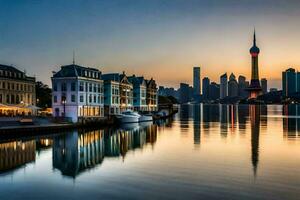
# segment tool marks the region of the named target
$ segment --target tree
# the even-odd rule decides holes
[[[51,107],[52,105],[52,90],[49,86],[45,84],[40,81],[39,81],[37,82],[36,83],[36,92],[37,106],[43,108]]]

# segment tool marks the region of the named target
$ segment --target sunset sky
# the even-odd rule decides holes
[[[0,63],[17,66],[21,70],[25,69],[29,75],[36,75],[37,79],[50,84],[51,71],[58,71],[60,65],[70,64],[72,60],[72,51],[76,51],[76,64],[99,68],[103,73],[110,72],[121,72],[125,70],[128,74],[135,74],[156,79],[159,85],[178,87],[180,82],[192,83],[192,66],[201,66],[202,72],[201,77],[208,76],[213,80],[219,82],[219,76],[224,72],[244,75],[250,78],[250,58],[249,49],[252,44],[252,34],[255,25],[257,36],[257,44],[261,51],[259,58],[260,77],[266,77],[269,81],[269,87],[281,87],[281,72],[290,66],[300,70],[300,1],[292,0],[193,0],[118,0],[105,1],[87,0],[66,0],[36,1],[0,0]]]

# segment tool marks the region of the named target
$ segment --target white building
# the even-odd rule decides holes
[[[84,67],[73,64],[72,65],[62,66],[60,71],[56,72],[51,79],[52,81],[52,101],[53,117],[65,117],[70,118],[72,122],[77,122],[81,119],[88,118],[99,118],[104,117],[104,92],[103,81],[101,78],[101,72],[97,69]]]
[[[102,75],[102,78],[104,82],[104,103],[105,115],[113,115],[120,114],[120,89],[119,78],[119,74],[115,73],[111,73],[113,74],[108,74]]]

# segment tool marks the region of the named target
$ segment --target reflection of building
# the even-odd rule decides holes
[[[5,143],[0,143],[0,173],[15,169],[24,165],[27,163],[35,161],[36,142],[33,140],[29,141],[17,141]]]
[[[257,168],[259,159],[259,141],[260,123],[260,106],[258,105],[250,105],[249,108],[251,128],[251,157],[253,168],[254,175],[256,176],[257,172]]]
[[[52,81],[52,102],[53,116],[58,117],[69,117],[73,122],[77,122],[81,117],[81,119],[93,117],[97,117],[100,118],[104,116],[104,106],[103,81],[101,78],[101,73],[98,69],[79,66],[74,64],[61,67],[60,71],[56,72],[51,79]]]
[[[6,115],[29,114],[33,114],[33,110],[29,107],[36,104],[35,81],[35,77],[29,77],[23,72],[19,70],[14,67],[0,64],[0,104],[6,104],[0,107],[0,115]]]
[[[103,131],[97,130],[98,131],[93,131],[82,134],[75,132],[56,137],[53,144],[53,166],[61,171],[63,175],[74,177],[81,172],[98,164],[102,162],[104,157],[104,148]]]
[[[142,147],[147,143],[154,145],[157,139],[157,126],[152,124],[140,124],[140,125],[114,130],[116,129],[98,130],[81,133],[75,132],[55,137],[53,141],[53,167],[59,169],[63,175],[74,177],[74,178],[80,173],[99,164],[101,164],[105,157],[117,157],[121,156],[125,158],[127,151]]]
[[[200,144],[201,136],[201,130],[200,126],[201,122],[201,104],[194,104],[193,107],[193,121],[194,137],[194,142],[195,146],[198,146]]]
[[[226,137],[228,132],[228,128],[229,114],[229,110],[228,112],[229,108],[228,105],[224,105],[222,103],[219,108],[220,112],[220,116],[219,114],[220,119],[220,123],[221,135]]]
[[[284,117],[283,120],[283,135],[289,139],[293,139],[297,137],[298,137],[297,131],[300,129],[300,119],[294,117],[297,116],[300,114],[300,106],[294,104],[290,104],[288,105],[284,105],[283,108],[283,115],[287,117]]]

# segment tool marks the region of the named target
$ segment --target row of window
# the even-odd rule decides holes
[[[26,84],[16,83],[12,83],[5,81],[1,82],[0,83],[0,89],[16,90],[17,91],[34,92],[34,86],[32,85]]]
[[[101,95],[89,95],[88,98],[88,103],[92,103],[103,104],[104,102],[104,97]],[[69,102],[76,103],[76,95],[74,94],[72,94],[70,100],[67,98],[67,95],[63,94],[61,99],[61,103],[67,103]],[[85,101],[84,95],[80,95],[79,97],[79,101],[80,103],[84,103]],[[53,96],[53,101],[54,103],[58,103],[59,101],[57,96],[55,96],[57,95]]]
[[[0,76],[3,76],[17,78],[25,78],[25,74],[24,74],[20,72],[18,73],[4,70],[0,70]]]
[[[99,83],[97,84],[95,83],[79,82],[79,86],[78,90],[82,92],[84,91],[88,92],[86,91],[97,93],[103,93],[103,84]],[[67,82],[62,82],[60,85],[60,91],[69,91],[68,88],[68,84],[71,91],[76,91],[76,82],[71,82],[70,84],[66,83]],[[58,85],[56,82],[53,86],[53,90],[56,91],[58,91]]]
[[[4,95],[0,94],[0,103],[15,104],[19,104],[23,102],[24,103],[26,103],[22,101],[26,98],[25,94],[24,96],[22,95],[13,95],[15,94],[8,95],[10,94]],[[27,103],[31,104],[32,100],[32,96],[29,94],[28,93],[27,98]],[[4,98],[5,96],[5,100]]]

